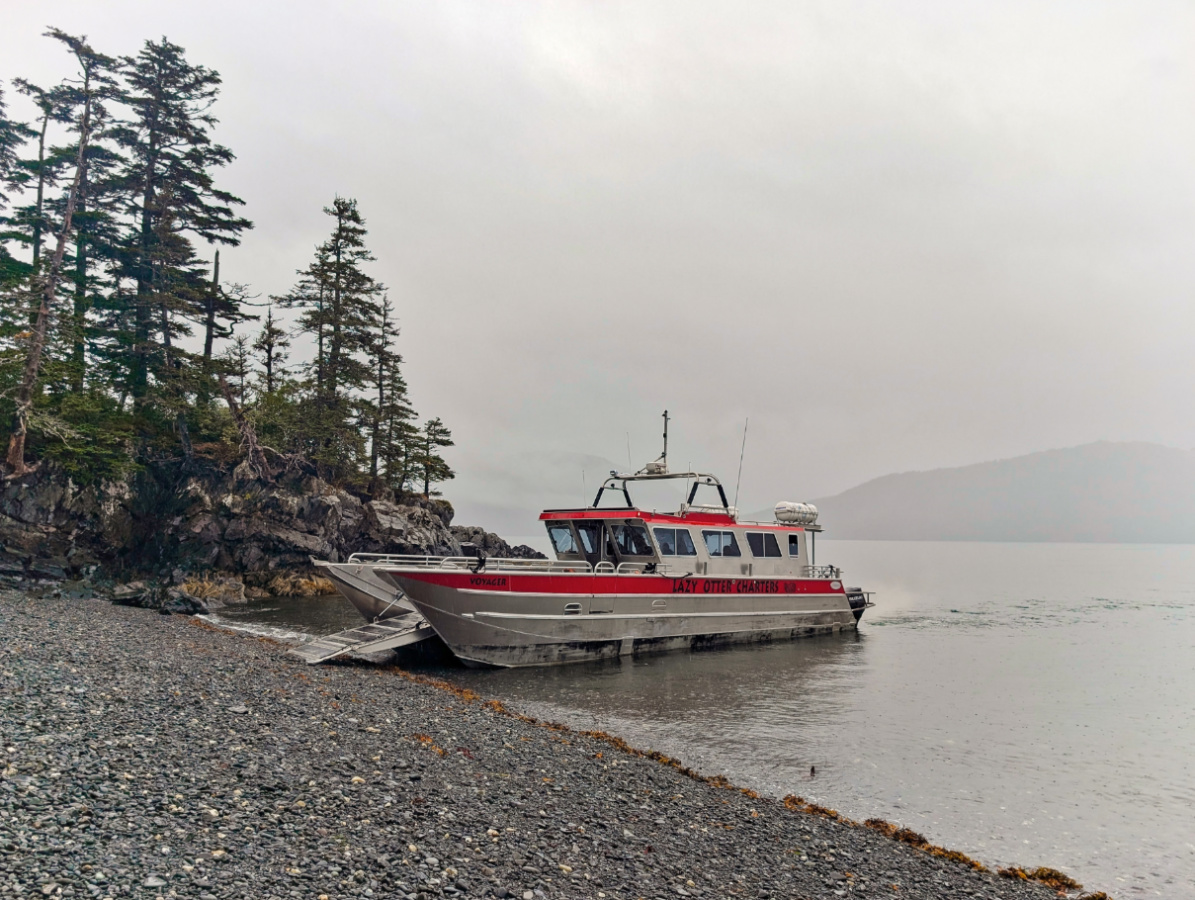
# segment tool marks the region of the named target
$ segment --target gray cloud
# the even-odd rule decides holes
[[[62,64],[39,34],[47,23],[86,33],[107,52],[132,52],[141,39],[164,33],[225,76],[219,137],[239,155],[225,182],[246,199],[258,229],[224,262],[228,276],[269,294],[285,290],[326,228],[320,210],[336,192],[360,199],[383,280],[400,306],[409,380],[419,408],[442,416],[456,434],[454,498],[465,514],[496,520],[500,510],[573,502],[584,454],[621,462],[629,431],[636,464],[657,454],[659,411],[674,412],[674,458],[734,480],[743,420],[751,417],[741,506],[827,494],[884,472],[956,464],[1103,438],[1195,445],[1195,392],[1191,391],[1192,243],[1195,238],[1195,64],[1187,51],[1195,15],[1184,3],[755,3],[564,3],[150,4],[45,3],[6,11],[0,74],[49,80]]]

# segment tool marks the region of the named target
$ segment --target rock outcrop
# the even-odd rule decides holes
[[[511,545],[495,533],[487,532],[478,526],[451,526],[450,530],[454,538],[461,544],[469,543],[482,550],[486,556],[501,558],[541,559],[546,558],[543,554],[526,545]]]
[[[207,461],[151,465],[125,481],[80,488],[62,472],[46,466],[0,488],[0,575],[49,579],[86,576],[98,566],[114,578],[141,574],[180,586],[196,573],[223,572],[241,576],[247,584],[264,584],[281,572],[309,571],[312,558],[339,561],[356,552],[460,555],[462,540],[472,541],[492,557],[535,555],[531,548],[509,546],[503,539],[479,529],[450,528],[453,508],[443,501],[405,503],[362,497],[307,474],[265,482]],[[146,604],[147,591],[134,591],[127,602]],[[181,608],[192,601],[181,595],[171,599]]]
[[[2,482],[0,489],[0,575],[52,579],[89,573],[106,558],[106,548],[128,545],[135,529],[131,513],[132,491],[127,481],[80,487],[62,473],[49,468],[42,468],[21,478]]]

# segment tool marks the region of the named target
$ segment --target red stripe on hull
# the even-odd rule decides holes
[[[691,594],[726,595],[844,594],[841,582],[819,579],[764,578],[674,577],[655,575],[528,574],[512,573],[495,574],[417,570],[391,570],[392,574],[400,574],[404,578],[449,588],[500,593],[504,592],[588,596],[610,594]]]

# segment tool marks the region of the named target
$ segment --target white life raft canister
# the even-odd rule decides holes
[[[818,515],[818,510],[813,504],[801,502],[782,501],[776,504],[774,511],[776,520],[781,523],[797,525],[815,525]]]

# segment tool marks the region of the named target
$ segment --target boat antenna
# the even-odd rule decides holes
[[[629,439],[629,430],[626,433],[627,448],[628,460],[628,471],[631,471],[634,467],[632,460],[630,444]]]
[[[749,421],[748,417],[745,421],[744,428],[738,473],[738,477],[736,481],[736,486],[734,506],[737,510],[739,497],[739,490],[741,483],[743,460],[745,453],[745,446]]]
[[[666,467],[667,463],[668,435],[669,412],[666,409],[663,414],[664,423],[663,440],[663,452],[661,455],[660,460]]]
[[[588,492],[585,473],[585,469],[582,467],[583,493],[583,498],[587,505],[588,503]]]

